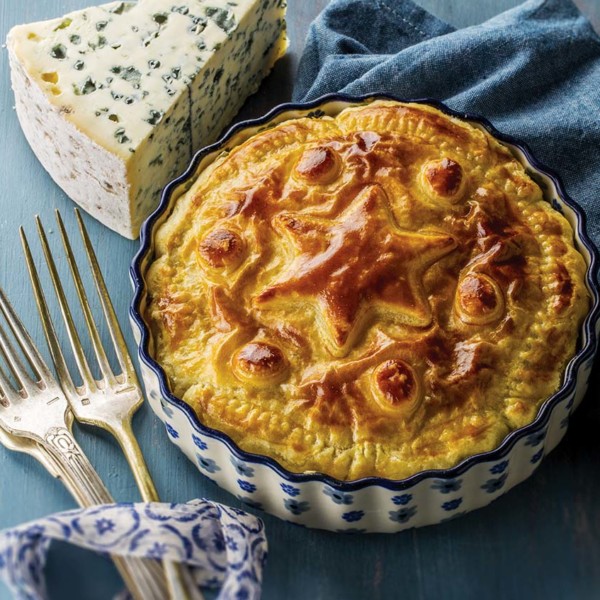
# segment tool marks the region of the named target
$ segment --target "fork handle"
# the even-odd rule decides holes
[[[148,502],[160,502],[159,496],[149,471],[142,452],[132,429],[131,421],[128,419],[125,419],[112,425],[111,430],[122,449],[133,475],[143,501]]]
[[[50,429],[40,445],[51,457],[60,472],[60,477],[66,486],[80,505],[86,507],[102,504],[113,504],[114,500],[91,464],[68,429],[60,427]],[[159,565],[156,561],[132,557],[112,556],[113,561],[136,600],[161,599],[166,598],[166,591],[164,577]]]
[[[53,457],[58,463],[63,473],[69,476],[69,481],[75,488],[77,498],[85,506],[114,503],[114,500],[91,464],[68,429],[64,428],[52,428],[48,432],[42,445]]]
[[[143,500],[147,502],[160,502],[159,496],[149,471],[140,447],[133,432],[130,418],[126,418],[112,425],[111,431],[120,445],[127,460]],[[170,598],[184,600],[205,600],[194,581],[188,569],[172,561],[164,560],[163,564],[165,571]]]

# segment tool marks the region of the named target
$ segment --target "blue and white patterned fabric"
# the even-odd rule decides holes
[[[268,553],[263,521],[242,511],[206,500],[194,500],[184,504],[140,503],[123,503],[63,512],[0,532],[0,575],[18,600],[45,600],[47,595],[43,571],[51,540],[61,540],[84,548],[114,555],[166,559],[190,565],[198,587],[221,588],[218,598],[222,600],[237,598],[252,600],[260,597],[263,568]]]

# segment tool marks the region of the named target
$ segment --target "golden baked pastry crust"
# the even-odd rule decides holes
[[[293,119],[261,132],[207,167],[155,235],[156,257],[147,274],[148,296],[147,316],[153,335],[155,357],[167,373],[173,392],[194,408],[203,424],[228,433],[244,450],[270,456],[293,472],[318,471],[343,480],[371,476],[402,478],[424,469],[449,467],[469,455],[494,449],[511,430],[533,421],[541,403],[559,387],[567,360],[574,354],[579,328],[590,301],[584,284],[585,262],[573,246],[571,225],[543,199],[541,190],[511,153],[486,132],[427,106],[378,100],[368,105],[347,108],[335,117]]]

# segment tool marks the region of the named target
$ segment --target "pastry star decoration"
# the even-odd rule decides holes
[[[317,324],[331,353],[343,357],[349,350],[367,314],[373,310],[381,311],[394,321],[420,327],[428,326],[432,319],[431,309],[423,289],[422,276],[429,267],[456,247],[456,242],[451,236],[439,233],[418,233],[399,230],[394,224],[385,193],[381,187],[373,184],[363,190],[341,214],[331,220],[307,215],[282,213],[273,220],[275,227],[290,237],[299,252],[278,281],[262,290],[255,298],[256,305],[265,308],[290,301],[316,303]]]

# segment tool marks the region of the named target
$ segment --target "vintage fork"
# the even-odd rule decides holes
[[[85,507],[86,501],[75,482],[63,470],[53,457],[34,441],[26,438],[13,435],[0,426],[0,444],[13,451],[29,455],[39,462],[50,475],[60,480],[65,486],[80,506]]]
[[[114,502],[98,475],[73,437],[70,430],[71,420],[67,400],[4,293],[0,287],[0,310],[24,356],[27,360],[35,378],[31,377],[10,340],[4,328],[0,324],[0,352],[13,377],[14,387],[7,374],[0,368],[0,426],[6,434],[2,436],[17,445],[17,439],[23,439],[22,449],[43,459],[41,463],[50,465],[64,476],[65,484],[74,490],[76,498],[85,506]],[[156,597],[154,590],[165,590],[157,562],[135,558],[112,557],[114,562],[131,592],[140,600]]]
[[[94,251],[80,212],[75,209],[79,229],[96,289],[121,371],[119,375],[114,374],[109,362],[100,337],[67,233],[59,211],[55,211],[56,218],[67,260],[101,374],[101,380],[95,380],[88,364],[40,218],[36,217],[37,230],[79,372],[84,384],[76,386],[71,377],[58,341],[26,236],[21,228],[21,238],[29,273],[46,338],[59,380],[75,417],[79,422],[105,429],[115,437],[123,450],[144,501],[151,502],[158,501],[159,497],[132,429],[131,421],[133,415],[143,402],[143,395],[117,318]],[[201,600],[202,596],[187,569],[166,560],[164,565],[171,597],[179,599]]]
[[[39,462],[50,475],[60,480],[65,486],[81,507],[86,506],[86,500],[85,496],[72,478],[63,470],[61,466],[54,457],[35,441],[29,438],[13,435],[0,426],[0,444],[13,451],[29,455]],[[69,419],[66,424],[70,428]]]

